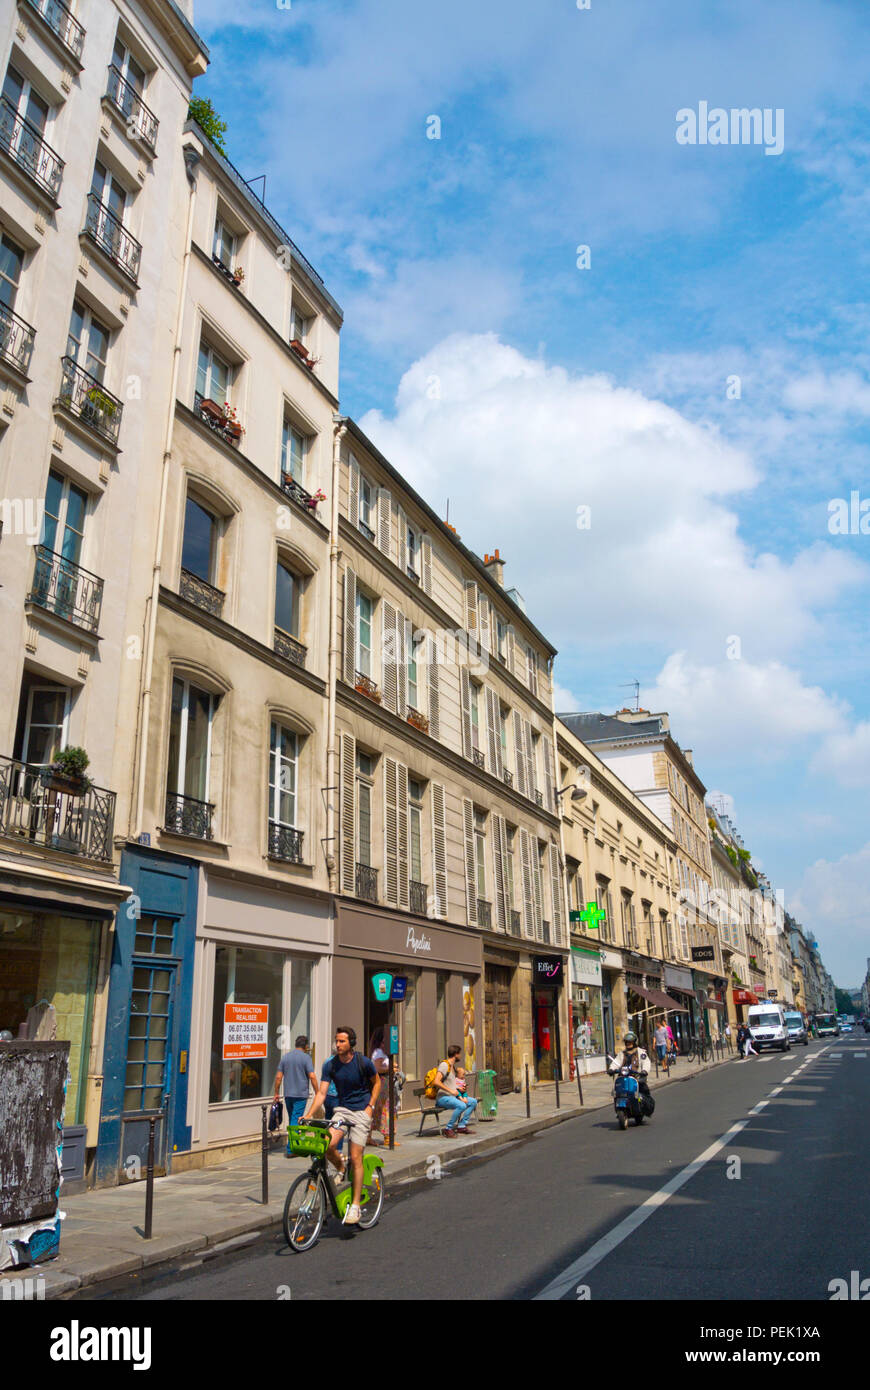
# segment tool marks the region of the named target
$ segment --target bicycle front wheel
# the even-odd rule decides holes
[[[309,1173],[300,1176],[289,1189],[285,1203],[283,1217],[283,1227],[285,1238],[291,1249],[298,1253],[308,1251],[318,1239],[326,1217],[325,1195],[319,1178]]]
[[[383,1170],[379,1168],[374,1170],[369,1186],[369,1201],[361,1205],[359,1226],[365,1230],[375,1225],[382,1211],[384,1199],[384,1187]]]

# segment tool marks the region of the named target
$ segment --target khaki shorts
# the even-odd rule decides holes
[[[349,1138],[351,1142],[365,1147],[371,1131],[372,1117],[365,1111],[355,1111],[342,1107],[337,1107],[333,1112],[329,1124],[331,1129],[341,1129]]]

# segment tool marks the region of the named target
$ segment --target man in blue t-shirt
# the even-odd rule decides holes
[[[309,1094],[309,1081],[317,1089],[317,1080],[314,1070],[314,1063],[308,1052],[309,1041],[307,1035],[298,1035],[295,1041],[295,1049],[282,1055],[274,1083],[274,1101],[279,1099],[279,1087],[283,1077],[284,1096],[287,1110],[288,1125],[296,1125],[305,1108]]]
[[[342,1026],[335,1030],[335,1055],[324,1064],[319,1087],[314,1097],[310,1100],[302,1117],[302,1122],[325,1101],[330,1083],[334,1083],[339,1101],[330,1120],[330,1145],[326,1156],[343,1177],[346,1166],[338,1151],[338,1145],[345,1133],[349,1138],[350,1159],[352,1178],[352,1198],[344,1217],[344,1224],[358,1224],[360,1217],[360,1203],[363,1181],[363,1153],[371,1128],[372,1116],[380,1091],[381,1079],[371,1059],[355,1052],[356,1035],[353,1028]]]

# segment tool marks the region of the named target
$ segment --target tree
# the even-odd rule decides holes
[[[222,154],[227,158],[227,152],[224,144],[223,137],[227,130],[227,124],[221,120],[209,99],[201,97],[192,97],[189,104],[188,117],[196,122],[205,134]]]
[[[850,994],[841,988],[835,988],[835,1007],[837,1012],[843,1014],[851,1014],[855,1012],[855,1006]]]

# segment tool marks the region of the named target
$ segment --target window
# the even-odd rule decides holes
[[[543,921],[544,905],[544,897],[543,884],[546,870],[543,862],[547,847],[539,841],[535,841],[537,852],[532,855],[532,866],[535,879],[535,900],[539,905],[539,916]],[[548,935],[544,940],[549,941]],[[543,929],[539,926],[539,931]]]
[[[233,271],[236,252],[236,238],[219,216],[215,224],[213,247],[213,256],[226,268]]]
[[[369,755],[357,752],[357,793],[358,823],[357,832],[358,838],[357,863],[372,867],[372,806],[374,759]]]
[[[14,310],[24,261],[24,251],[4,233],[0,237],[0,305],[10,310]],[[2,332],[2,316],[0,316],[0,332]]]
[[[479,700],[481,687],[475,682],[470,681],[470,704],[472,748],[480,751],[480,721]]]
[[[412,635],[406,656],[406,664],[407,704],[411,709],[419,710],[418,673],[417,654],[417,646]]]
[[[370,540],[374,540],[375,532],[374,528],[376,500],[376,488],[360,475],[359,492],[359,523],[360,527]]]
[[[110,331],[93,316],[89,308],[81,301],[75,299],[72,311],[67,344],[67,356],[101,383],[104,381],[110,340]]]
[[[283,563],[279,562],[277,568],[275,606],[275,626],[296,639],[299,635],[299,604],[302,582],[299,577]]]
[[[280,1059],[278,1043],[287,967],[292,969],[291,1001],[295,1000],[295,1016],[307,1019],[308,1009],[304,1007],[306,975],[310,991],[310,962],[296,961],[289,962],[283,952],[217,945],[215,955],[209,1099],[211,1103],[255,1099],[269,1095]],[[224,1059],[224,1042],[227,1004],[256,1004],[267,1008],[268,1055],[264,1058]],[[295,990],[297,969],[301,966],[300,990]]]
[[[499,712],[500,738],[501,747],[502,763],[504,769],[508,769],[508,727],[509,711],[506,706],[499,705]]]
[[[138,954],[161,955],[173,955],[175,923],[174,919],[150,915],[144,915],[137,921],[134,944],[134,952]]]
[[[187,680],[176,677],[173,681],[170,724],[167,793],[204,801],[208,801],[209,785],[209,764],[213,716],[216,702],[214,696],[195,687]]]
[[[498,657],[504,662],[506,659],[507,624],[500,618],[496,617],[496,635],[497,651]]]
[[[300,484],[303,480],[305,460],[308,452],[309,440],[285,418],[282,429],[282,445],[281,462],[282,474],[287,475]]]
[[[297,341],[305,346],[311,325],[311,319],[303,314],[295,303],[291,309],[290,339]]]
[[[91,191],[96,199],[107,212],[123,223],[127,206],[128,195],[126,190],[116,177],[110,173],[100,161],[96,161],[92,181]]]
[[[189,495],[186,504],[182,554],[182,569],[212,584],[216,575],[219,526],[217,519],[203,506]]]
[[[485,849],[486,843],[486,813],[475,808],[474,813],[474,834],[477,895],[480,899],[487,900],[486,881]]]
[[[436,1051],[440,1059],[446,1057],[448,1044],[447,1027],[447,995],[448,975],[441,973],[436,973]]]
[[[270,748],[268,802],[268,819],[280,825],[298,829],[297,812],[297,786],[298,738],[295,733],[272,720],[270,732]]]
[[[54,470],[50,470],[46,492],[43,531],[43,545],[73,564],[78,565],[81,559],[84,525],[88,499],[85,492],[71,483]]]
[[[506,848],[504,872],[508,912],[515,908],[514,884],[514,858],[516,834],[516,827],[506,824]]]
[[[401,1007],[401,1021],[400,1025],[403,1069],[408,1078],[418,1078],[418,1004],[419,970],[407,970],[407,985],[404,1003]]]
[[[44,765],[52,761],[55,753],[67,745],[70,692],[65,687],[44,685],[31,685],[27,691],[24,731],[21,752],[21,760],[26,763]]]
[[[50,106],[32,86],[30,80],[21,74],[10,63],[3,84],[2,95],[8,105],[4,106],[0,128],[0,140],[29,171],[36,173],[40,170],[42,140],[50,116]],[[15,116],[20,121],[26,121],[32,129],[22,125],[14,126]]]
[[[145,73],[143,69],[118,36],[114,46],[112,58],[112,64],[118,71],[122,78],[136,94],[140,96],[144,93],[145,81]],[[126,115],[132,108],[132,99],[129,99],[129,109],[125,108]]]
[[[410,577],[418,578],[420,574],[420,534],[412,526],[408,525],[406,542],[407,552],[407,566]]]
[[[370,679],[372,675],[372,635],[373,613],[374,604],[371,598],[358,589],[357,594],[357,657],[356,670]]]
[[[197,373],[196,392],[198,397],[212,400],[222,406],[227,403],[229,390],[232,383],[232,369],[206,341],[202,340],[200,344]]]
[[[409,865],[411,882],[423,883],[422,845],[423,783],[414,779],[409,779],[408,787],[409,797]]]

